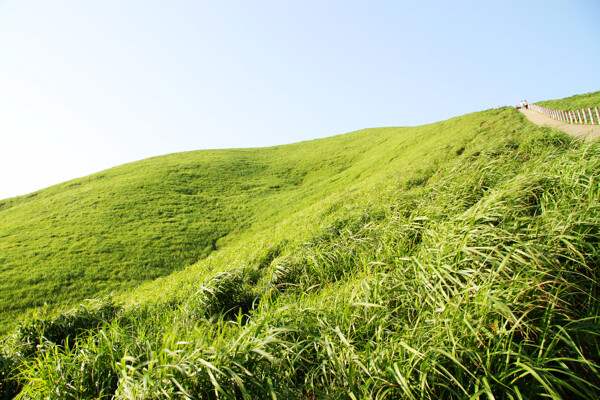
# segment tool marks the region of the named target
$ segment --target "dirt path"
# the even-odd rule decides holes
[[[521,109],[521,112],[532,122],[541,126],[548,126],[552,128],[557,129],[574,136],[585,138],[585,141],[590,141],[600,137],[600,125],[587,125],[567,124],[555,120],[535,111]]]

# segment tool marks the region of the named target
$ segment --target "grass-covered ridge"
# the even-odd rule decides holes
[[[51,319],[38,319],[23,325],[5,342],[0,355],[0,386],[7,398],[20,391],[20,398],[210,398],[347,399],[532,398],[598,398],[600,393],[599,248],[600,144],[584,144],[557,132],[533,126],[511,107],[469,115],[424,127],[375,135],[383,143],[328,182],[335,190],[264,226],[257,223],[200,262],[108,301],[91,304]]]
[[[482,113],[420,128],[392,128],[370,129],[330,138],[270,148],[187,152],[158,157],[131,163],[17,198],[0,200],[0,333],[10,327],[21,316],[38,308],[70,307],[87,298],[103,296],[112,292],[123,293],[139,284],[171,273],[204,257],[241,234],[247,234],[268,227],[319,200],[363,181],[385,167],[396,165],[398,180],[411,171],[427,176],[435,166],[431,161],[452,156],[481,129],[489,129],[482,125],[487,117]]]
[[[600,107],[600,91],[597,91],[584,94],[576,95],[562,99],[544,101],[536,102],[535,104],[549,108],[557,110],[571,111],[576,109]]]

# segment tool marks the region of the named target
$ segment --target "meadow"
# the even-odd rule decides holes
[[[431,129],[385,128],[365,130],[326,139],[262,149],[238,149],[188,152],[157,157],[128,164],[19,197],[0,201],[0,334],[15,326],[15,322],[36,312],[51,314],[54,310],[74,305],[83,300],[127,291],[142,283],[167,275],[207,256],[242,233],[255,232],[270,226],[324,197],[364,180],[389,160],[406,152],[405,148],[413,148],[415,156],[424,145],[433,157],[443,157],[450,149],[439,151],[441,145],[426,139],[433,134]],[[460,129],[457,139],[466,140],[478,128],[476,120]],[[449,146],[454,139],[447,135],[444,145]],[[409,162],[416,157],[403,154]]]
[[[550,100],[538,102],[535,104],[549,108],[557,110],[571,111],[577,109],[598,107],[600,103],[600,91],[571,96],[563,99]]]
[[[161,398],[196,399],[355,399],[598,398],[600,394],[600,312],[598,264],[600,260],[600,145],[596,142],[587,144],[550,129],[534,126],[511,107],[475,113],[422,127],[369,129],[327,139],[265,149],[180,154],[150,159],[104,172],[130,171],[129,183],[136,187],[136,171],[148,171],[194,154],[239,160],[245,151],[256,185],[210,189],[239,199],[240,214],[224,212],[223,235],[191,265],[176,267],[157,279],[143,278],[134,285],[66,311],[37,315],[19,324],[3,341],[0,353],[0,398],[146,399]],[[7,211],[36,198],[13,199]],[[55,196],[69,189],[72,182],[52,189]],[[249,173],[238,184],[249,185]],[[228,185],[237,178],[225,178]]]

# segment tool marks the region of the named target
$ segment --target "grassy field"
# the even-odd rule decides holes
[[[600,91],[577,95],[575,95],[564,99],[552,100],[537,102],[535,104],[549,108],[557,110],[561,110],[568,111],[578,109],[587,108],[600,107]]]
[[[537,128],[511,107],[466,115],[424,127],[374,129],[279,148],[170,155],[124,166],[133,183],[136,171],[148,171],[191,155],[236,159],[247,151],[249,170],[263,168],[253,179],[261,184],[221,190],[230,197],[239,196],[240,214],[220,217],[230,227],[197,262],[153,280],[148,277],[136,281],[136,287],[53,316],[40,316],[21,324],[3,341],[0,353],[0,398],[74,398],[283,399],[598,398],[600,394],[600,310],[598,265],[600,261],[600,144],[585,144],[547,128]],[[58,193],[68,190],[70,183],[51,189]],[[35,199],[13,199],[12,207]]]
[[[451,137],[443,124],[436,127],[371,129],[325,139],[272,148],[189,152],[153,158],[121,166],[20,197],[0,201],[0,321],[0,333],[10,328],[19,317],[41,309],[50,312],[55,308],[74,305],[83,299],[127,291],[140,283],[167,275],[206,256],[241,233],[268,227],[322,198],[366,179],[393,158],[404,156],[408,170],[422,168],[413,158],[429,151],[428,159],[445,157],[474,135],[484,117],[478,117],[463,126],[459,119],[445,124],[457,126]],[[410,156],[406,148],[414,148]]]

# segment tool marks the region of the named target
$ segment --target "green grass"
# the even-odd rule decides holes
[[[285,149],[314,148],[303,155],[315,154],[308,164],[317,164],[328,144],[331,154],[352,153],[343,169],[329,162],[332,171],[320,170],[300,185],[306,192],[289,191],[277,198],[262,197],[238,232],[221,240],[222,246],[194,264],[120,294],[50,317],[39,317],[20,325],[4,342],[0,352],[0,398],[38,398],[319,399],[470,399],[598,398],[600,394],[600,302],[599,295],[600,229],[600,143],[586,144],[549,129],[535,127],[511,107],[477,113],[418,128],[395,128],[363,131],[326,140],[297,144]]]
[[[189,152],[157,157],[121,166],[20,197],[0,201],[0,304],[0,333],[14,326],[15,321],[35,310],[50,312],[56,308],[75,305],[83,299],[125,292],[141,283],[165,276],[199,260],[242,234],[247,235],[268,227],[323,198],[367,179],[393,159],[401,173],[414,170],[425,176],[431,172],[430,160],[447,157],[475,135],[486,117],[479,115],[421,128],[392,128],[370,129],[325,139],[272,148]],[[416,160],[425,156],[426,165]]]
[[[597,91],[584,94],[571,96],[563,99],[543,101],[537,102],[535,104],[549,108],[557,110],[571,111],[577,109],[600,107],[600,91]]]
[[[277,215],[295,210],[327,190],[328,182],[360,156],[356,151],[339,151],[333,146],[360,146],[361,151],[368,151],[369,146],[359,134],[356,140],[340,139],[268,149],[189,152],[154,158],[122,166],[34,193],[28,196],[3,201],[0,212],[3,223],[0,229],[1,270],[0,275],[0,312],[4,323],[27,310],[45,304],[71,305],[85,298],[126,290],[144,281],[163,276],[205,257],[217,248],[222,239],[262,221],[277,220]]]

